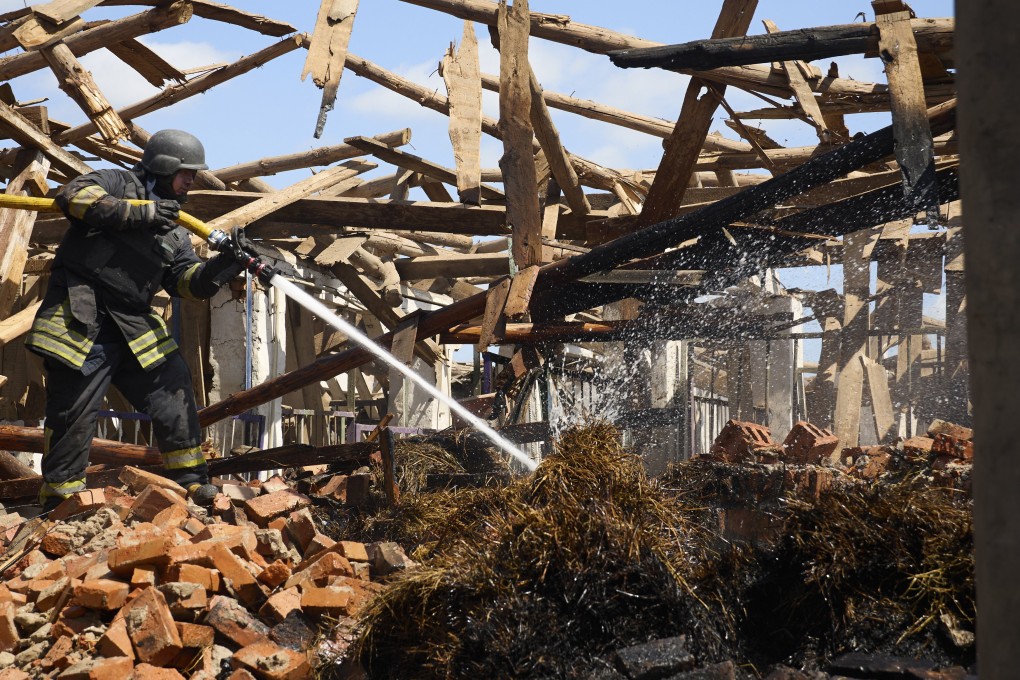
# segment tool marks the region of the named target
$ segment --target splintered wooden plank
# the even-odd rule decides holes
[[[57,78],[60,89],[76,102],[94,124],[104,139],[111,143],[129,136],[129,132],[124,123],[114,110],[93,79],[90,72],[81,65],[67,46],[60,41],[41,50],[44,56]]]
[[[449,134],[454,152],[456,175],[456,183],[460,200],[465,203],[479,204],[481,183],[480,172],[480,150],[482,107],[482,95],[478,54],[478,44],[472,22],[465,21],[460,48],[456,51],[451,44],[442,62],[440,71],[446,85],[449,98]]]
[[[493,340],[501,338],[505,331],[507,321],[504,311],[510,288],[511,282],[509,278],[505,278],[489,287],[485,299],[485,306],[477,346],[480,351],[484,351]]]
[[[860,359],[865,377],[867,381],[878,441],[882,442],[886,441],[892,429],[894,422],[894,412],[891,398],[886,370],[883,366],[862,355]]]
[[[687,89],[679,117],[672,135],[665,141],[665,150],[643,208],[638,219],[643,226],[666,220],[676,215],[708,133],[718,103],[725,90],[725,85],[719,84],[714,86],[700,78],[692,77]],[[721,38],[746,34],[758,0],[724,0],[712,37]]]
[[[358,136],[345,139],[345,143],[399,167],[408,169],[450,184],[457,184],[457,173],[450,169],[404,151],[390,147],[373,138]],[[499,189],[486,185],[480,185],[481,197],[493,200],[504,200],[505,196]]]
[[[173,80],[182,83],[186,81],[186,75],[136,39],[128,39],[119,43],[108,45],[107,49],[139,74],[155,87],[161,88],[165,82]]]
[[[935,185],[934,148],[930,127],[927,119],[925,93],[917,53],[917,48],[910,22],[910,13],[905,11],[877,15],[876,22],[879,29],[879,53],[884,63],[889,86],[895,140],[895,155],[903,174],[904,195],[912,198],[919,209],[925,209],[930,213],[938,212]]]
[[[412,258],[401,258],[394,263],[403,280],[420,280],[441,277],[451,278],[473,276],[497,276],[507,274],[509,269],[508,256],[504,253],[462,254],[451,253],[442,255],[429,255]]]
[[[566,152],[563,147],[557,130],[543,96],[543,91],[533,71],[529,68],[529,83],[531,90],[531,119],[535,135],[538,139],[544,151],[552,174],[563,193],[568,205],[575,214],[586,215],[591,211],[591,207],[582,189],[577,175]]]
[[[815,127],[821,142],[826,143],[830,141],[830,132],[812,90],[802,73],[801,68],[802,63],[795,60],[783,60],[781,64],[794,95],[804,112]],[[775,22],[769,19],[764,19],[763,23],[768,33],[778,33],[779,29]]]
[[[91,168],[85,163],[56,144],[33,124],[18,113],[15,109],[0,101],[0,129],[21,145],[40,149],[49,158],[56,169],[68,176],[72,177],[90,172]]]
[[[500,58],[500,76],[501,86],[499,99],[500,117],[498,125],[503,140],[504,152],[499,162],[503,175],[507,199],[508,218],[513,230],[513,257],[519,269],[542,262],[541,234],[541,221],[536,187],[537,181],[533,153],[534,134],[530,120],[531,104],[530,67],[528,59],[528,47],[530,12],[527,0],[516,0],[511,7],[504,0],[499,3],[497,23]]]
[[[30,330],[36,314],[41,305],[41,300],[26,308],[12,315],[4,316],[0,322],[0,346],[2,346],[26,333]]]
[[[352,160],[335,167],[329,168],[279,191],[275,192],[208,222],[209,228],[228,230],[245,226],[316,192],[376,167],[374,163]]]
[[[48,3],[32,6],[33,13],[47,20],[53,24],[58,25],[68,22],[87,10],[99,4],[103,0],[54,0]]]
[[[34,50],[83,30],[86,26],[86,22],[79,18],[62,25],[57,26],[41,21],[37,17],[31,16],[14,31],[13,36],[18,43],[26,50]]]
[[[321,137],[328,112],[333,109],[338,89],[343,72],[348,47],[359,2],[355,0],[322,0],[301,77],[303,81],[307,75],[311,74],[314,84],[323,90],[322,100],[314,134],[315,138]]]
[[[10,314],[21,291],[22,280],[28,253],[28,247],[37,215],[36,210],[0,209],[0,319],[5,318]],[[41,177],[44,181],[51,163],[39,150],[24,147],[18,154],[13,170],[16,174],[8,183],[4,193],[11,195],[27,195],[29,188]]]
[[[533,265],[520,271],[513,277],[504,310],[506,316],[512,319],[522,317],[528,313],[533,290],[538,277],[539,265]]]

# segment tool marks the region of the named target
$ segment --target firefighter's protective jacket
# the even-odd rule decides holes
[[[138,168],[131,170],[100,170],[76,178],[59,190],[55,201],[71,222],[54,260],[48,289],[25,344],[36,353],[59,360],[70,367],[89,372],[88,359],[100,329],[107,319],[114,322],[141,366],[147,370],[162,363],[178,348],[161,316],[152,311],[152,301],[159,288],[178,298],[210,298],[224,281],[238,274],[241,268],[225,253],[204,263],[192,248],[188,232],[179,226],[162,235],[146,228],[131,228],[130,205],[124,199],[158,199],[146,188],[144,172]]]

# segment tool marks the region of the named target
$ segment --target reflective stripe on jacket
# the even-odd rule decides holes
[[[149,199],[142,170],[101,170],[75,178],[59,191],[55,200],[71,223],[56,253],[47,292],[26,341],[27,347],[38,354],[52,357],[75,369],[83,367],[105,318],[113,320],[142,368],[157,366],[178,349],[163,319],[152,311],[152,301],[160,287],[172,296],[193,299],[211,297],[218,289],[226,266],[222,255],[204,263],[193,250],[188,234],[181,226],[164,235],[131,224],[129,204],[124,199]]]

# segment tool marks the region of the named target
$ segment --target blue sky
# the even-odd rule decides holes
[[[405,127],[413,128],[411,151],[439,163],[454,166],[445,117],[346,71],[321,140],[312,137],[322,93],[309,80],[299,80],[306,52],[297,49],[262,68],[138,121],[151,132],[169,126],[195,132],[205,142],[209,165],[214,168],[340,142],[351,135],[373,135]],[[529,43],[532,65],[543,88],[674,121],[688,81],[686,76],[654,70],[615,68],[607,57],[535,38]],[[436,68],[449,44],[461,40],[462,20],[396,0],[361,0],[349,51],[425,86],[445,92]],[[590,0],[583,2],[532,0],[532,11],[570,15],[574,20],[664,43],[679,43],[709,37],[721,6],[721,1],[657,0]],[[195,17],[189,23],[141,39],[179,69],[230,62],[276,42],[274,38]],[[565,146],[574,153],[613,168],[655,168],[662,153],[661,139],[553,110]],[[869,0],[827,1],[760,0],[750,33],[764,33],[761,19],[770,18],[782,29],[849,23],[874,16]],[[153,95],[157,91],[104,49],[81,59],[116,108]],[[74,124],[86,121],[83,114],[56,86],[54,76],[45,70],[11,81],[17,98],[24,101],[46,96],[51,117]],[[291,23],[300,31],[312,31],[319,1],[263,2],[237,0],[230,5]],[[792,146],[815,144],[813,129],[799,121],[760,121],[763,128],[781,144]],[[885,82],[879,60],[852,56],[838,58],[841,76],[873,82]],[[840,286],[840,269],[782,273],[787,285],[821,288]],[[851,132],[869,132],[890,123],[888,114],[865,114],[846,117]],[[910,4],[921,17],[952,16],[952,0],[916,0]],[[487,29],[477,25],[483,72],[498,74],[498,54],[489,46]],[[499,141],[482,136],[482,167],[495,167],[502,151]],[[115,18],[148,9],[142,6],[90,9],[86,19]],[[762,107],[761,100],[729,87],[727,99],[736,110]],[[309,175],[305,169],[265,179],[280,188]],[[497,95],[485,93],[485,113],[498,117]],[[25,6],[24,0],[0,0],[0,12]],[[720,109],[713,129],[735,138],[722,121],[726,114]],[[926,312],[937,315],[940,302],[931,296]],[[825,71],[829,60],[815,64]]]
[[[443,116],[345,71],[335,110],[330,113],[322,139],[312,137],[321,94],[310,80],[299,80],[306,52],[297,50],[258,70],[139,121],[148,131],[175,126],[194,132],[206,143],[210,164],[213,168],[338,142],[351,135],[372,135],[411,126],[414,152],[448,166],[454,165]],[[606,57],[534,38],[530,45],[532,64],[544,88],[675,121],[688,78],[655,70],[618,70]],[[350,45],[350,51],[424,85],[444,91],[435,67],[449,44],[461,40],[462,20],[395,0],[362,0]],[[676,43],[708,37],[722,2],[590,0],[583,2],[533,0],[532,11],[568,14],[575,20],[665,43]],[[143,42],[180,68],[228,62],[267,46],[277,39],[195,17],[187,24],[143,38]],[[655,168],[661,153],[661,140],[554,110],[565,146],[579,155],[615,168]],[[751,33],[764,32],[760,19],[771,18],[783,29],[853,22],[859,11],[872,18],[870,1],[830,2],[760,0]],[[104,49],[82,59],[107,97],[119,108],[155,93],[154,89]],[[16,95],[21,101],[49,95],[50,116],[75,124],[86,120],[76,106],[55,88],[55,79],[46,71],[13,80]],[[291,23],[301,31],[312,31],[319,2],[307,0],[283,2],[235,1],[233,6]],[[812,144],[815,138],[811,129],[800,121],[763,121],[763,126],[778,142],[789,145]],[[839,59],[842,76],[871,81],[885,81],[878,60],[848,57]],[[498,55],[489,45],[486,29],[477,25],[483,72],[498,73]],[[912,4],[919,16],[950,16],[951,0],[929,0]],[[888,123],[880,115],[848,116],[851,132],[868,131]],[[763,102],[730,87],[727,98],[737,110],[760,107]],[[502,149],[497,140],[483,138],[483,167],[495,167]],[[139,6],[89,10],[85,18],[118,17],[147,9]],[[267,180],[281,187],[308,175],[304,170]],[[486,92],[484,107],[493,118],[499,113],[496,95]],[[0,0],[0,11],[24,6],[23,0]],[[719,118],[715,128],[732,137]]]

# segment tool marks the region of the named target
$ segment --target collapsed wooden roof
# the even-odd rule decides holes
[[[784,31],[746,37],[757,0],[725,0],[711,38],[671,47],[573,21],[570,17],[530,12],[525,0],[508,7],[488,0],[403,0],[466,20],[463,39],[441,62],[446,95],[411,81],[346,50],[359,8],[357,0],[323,0],[311,32],[207,0],[184,1],[56,0],[0,16],[0,45],[17,53],[0,59],[0,78],[7,80],[48,67],[91,122],[73,127],[47,118],[45,107],[18,102],[9,88],[0,94],[0,127],[16,145],[0,154],[0,171],[8,181],[7,191],[40,194],[90,168],[83,157],[131,167],[149,135],[134,119],[200,94],[295,50],[307,50],[304,73],[323,89],[316,133],[326,124],[344,69],[448,116],[456,166],[451,169],[406,151],[412,132],[407,129],[202,172],[187,209],[214,226],[249,228],[249,234],[278,249],[288,250],[350,291],[360,305],[391,331],[380,340],[389,344],[398,336],[423,342],[433,337],[485,345],[505,337],[606,338],[616,329],[591,325],[601,305],[631,297],[678,306],[770,267],[840,261],[845,234],[926,214],[937,222],[939,206],[958,198],[951,18],[919,18],[900,0],[874,0],[875,22]],[[665,68],[692,76],[675,124],[542,88],[528,62],[528,36],[607,55],[617,66]],[[136,38],[188,22],[193,14],[279,39],[236,62],[186,74],[145,47]],[[663,158],[655,171],[611,169],[567,151],[560,141],[550,107],[664,139]],[[23,272],[42,268],[66,226],[65,219],[2,211],[0,318],[9,318]],[[348,348],[202,410],[207,424],[370,360],[368,352]],[[106,47],[160,89],[158,94],[116,110],[77,57]],[[860,53],[883,61],[888,83],[869,83],[841,78],[833,68],[823,75],[809,60]],[[815,129],[818,145],[785,149],[746,120],[794,118]],[[486,25],[500,53],[500,74],[480,73],[474,24]],[[851,139],[845,114],[891,111],[892,126]],[[453,301],[441,310],[404,318],[398,308],[404,296],[443,294]],[[88,21],[89,10],[98,5],[150,5],[149,9],[114,21]],[[498,170],[480,167],[481,134],[501,139],[504,152]],[[769,105],[756,110],[734,111],[726,99],[728,87],[753,93]],[[261,178],[300,168],[323,168],[311,176],[281,190]],[[899,228],[887,238],[941,249],[944,233],[911,235]],[[485,117],[480,106],[482,89],[499,92],[500,118]],[[0,326],[4,341],[25,330],[32,307]],[[720,107],[734,136],[708,132]],[[429,201],[407,200],[411,187],[420,187]],[[697,335],[698,316],[691,313],[686,332]],[[390,172],[367,180],[363,175],[385,165]],[[532,325],[507,328],[507,322],[529,318]],[[886,251],[871,244],[867,257],[878,258]]]

